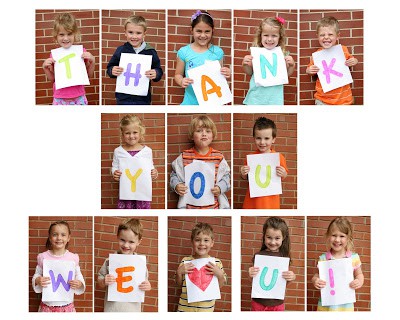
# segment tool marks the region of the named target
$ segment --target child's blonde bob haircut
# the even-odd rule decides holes
[[[147,23],[144,17],[141,16],[131,15],[126,20],[124,24],[124,28],[126,31],[127,24],[132,23],[130,24],[134,24],[143,27],[145,32],[147,29]]]
[[[192,119],[190,124],[189,127],[189,132],[188,132],[190,141],[191,140],[193,140],[193,135],[197,128],[204,128],[211,129],[213,134],[213,139],[216,137],[217,133],[217,129],[215,124],[212,119],[205,115],[201,115]]]
[[[74,41],[79,42],[81,41],[81,36],[80,31],[78,27],[77,22],[74,16],[69,13],[62,13],[56,16],[54,21],[52,35],[55,40],[57,40],[57,36],[60,30],[60,26],[64,28],[66,32],[71,33],[74,35]]]
[[[120,121],[120,126],[121,134],[123,134],[124,128],[127,126],[132,124],[138,127],[140,133],[140,137],[139,142],[143,142],[144,140],[145,128],[141,120],[138,116],[130,114],[129,115],[125,115]]]
[[[347,245],[345,249],[348,251],[353,251],[354,249],[353,236],[353,229],[351,224],[349,220],[345,217],[338,217],[334,219],[330,222],[326,234],[327,241],[332,234],[335,228],[339,230],[342,234],[343,233],[347,235]]]

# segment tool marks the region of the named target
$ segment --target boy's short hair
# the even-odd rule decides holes
[[[199,222],[193,227],[191,235],[191,241],[193,241],[196,236],[201,233],[205,234],[210,236],[213,241],[214,239],[214,234],[213,229],[210,224],[201,222]]]
[[[131,218],[129,219],[127,219],[121,222],[118,227],[117,235],[119,235],[120,231],[125,230],[131,230],[137,237],[138,235],[139,240],[141,240],[143,235],[143,227],[139,219]]]
[[[320,28],[323,27],[333,27],[338,35],[340,31],[339,24],[338,20],[334,17],[333,16],[329,16],[327,17],[321,18],[317,23],[316,30],[318,34]]]
[[[265,117],[259,117],[255,122],[253,128],[253,137],[255,137],[255,131],[257,130],[270,129],[271,127],[272,131],[272,137],[275,138],[276,138],[277,132],[277,128],[275,122]]]
[[[143,27],[145,32],[147,29],[147,23],[144,17],[141,16],[131,15],[126,20],[124,24],[124,28],[125,30],[128,23],[129,23],[137,25]]]
[[[190,124],[189,127],[189,139],[193,139],[193,135],[196,129],[202,122],[201,127],[202,128],[207,128],[212,130],[213,135],[213,139],[216,137],[217,133],[217,129],[215,124],[211,118],[210,118],[206,115],[201,115],[192,119]]]

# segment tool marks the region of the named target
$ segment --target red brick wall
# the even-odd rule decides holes
[[[241,208],[243,203],[248,186],[248,182],[240,178],[240,167],[245,164],[246,155],[256,150],[252,133],[255,120],[260,116],[264,116],[274,121],[277,127],[277,134],[276,141],[273,147],[276,151],[283,154],[286,159],[289,171],[288,175],[282,182],[282,188],[283,194],[280,195],[281,203],[281,209],[297,209],[297,114],[290,113],[268,114],[243,114],[237,113],[233,115],[233,140],[234,162],[233,170],[234,192],[233,200],[235,209]]]
[[[290,53],[296,64],[296,69],[289,79],[289,84],[284,85],[284,105],[297,105],[297,65],[298,61],[297,42],[297,30],[298,26],[297,17],[297,10],[279,10],[275,11],[267,10],[234,10],[234,98],[234,104],[242,104],[248,90],[251,77],[247,75],[243,72],[242,64],[244,56],[250,54],[250,48],[254,39],[256,31],[262,19],[269,17],[279,16],[285,19],[286,39],[286,48]]]
[[[285,297],[285,310],[292,311],[305,311],[305,301],[304,297],[305,283],[304,275],[305,271],[304,255],[305,249],[305,232],[304,217],[296,216],[287,216],[282,217],[286,222],[289,228],[290,239],[291,243],[291,262],[289,269],[294,272],[296,276],[296,280],[289,284],[288,282]],[[242,217],[241,221],[241,279],[242,283],[241,300],[242,301],[241,308],[242,311],[251,311],[251,293],[252,281],[249,276],[248,270],[253,265],[252,260],[254,255],[260,251],[263,237],[263,225],[268,217],[260,216]]]
[[[101,209],[113,209],[117,208],[118,197],[119,193],[119,183],[113,180],[111,173],[111,167],[114,149],[118,147],[121,142],[120,138],[121,136],[119,124],[120,120],[125,114],[111,114],[103,113],[101,116]],[[153,181],[153,199],[151,205],[152,209],[165,209],[165,115],[162,113],[151,114],[135,113],[141,120],[146,129],[144,137],[144,144],[153,149],[153,159],[154,165],[159,174],[157,180]]]
[[[166,64],[165,44],[166,40],[165,29],[165,10],[102,10],[102,62],[101,66],[102,86],[102,103],[105,105],[116,105],[115,92],[116,78],[111,79],[106,73],[107,65],[118,46],[123,45],[126,41],[124,26],[125,21],[131,14],[143,16],[146,20],[148,25],[145,40],[148,43],[156,50],[161,62],[161,66],[164,72]],[[162,79],[158,82],[151,81],[152,105],[165,105],[165,74]]]
[[[63,10],[36,10],[36,47],[35,62],[36,84],[36,104],[45,105],[52,105],[53,97],[52,83],[47,78],[42,67],[44,60],[49,58],[51,50],[58,48],[52,35],[54,19],[58,14],[67,12]],[[73,44],[82,44],[84,48],[94,56],[96,65],[93,77],[89,79],[91,85],[85,86],[87,100],[90,105],[99,105],[99,36],[100,32],[99,27],[99,10],[67,10],[76,18],[81,34],[81,42],[76,42]]]
[[[228,284],[221,288],[221,299],[216,301],[215,308],[215,312],[227,312],[231,311],[231,276],[232,272],[231,257],[231,217],[192,217],[169,217],[168,220],[168,304],[168,310],[173,312],[177,310],[181,289],[175,284],[174,275],[183,257],[190,256],[192,252],[191,231],[195,224],[199,222],[209,223],[213,227],[214,233],[214,245],[210,252],[210,256],[220,258],[228,278]]]
[[[339,21],[340,31],[340,36],[339,43],[348,47],[350,53],[354,55],[358,60],[358,64],[350,69],[353,79],[352,90],[356,105],[364,105],[364,75],[363,71],[364,60],[363,56],[364,52],[364,31],[363,27],[364,21],[364,14],[363,10],[300,10],[300,62],[299,66],[300,70],[300,104],[314,105],[315,101],[313,96],[315,91],[315,81],[305,72],[313,52],[320,48],[316,33],[316,27],[317,21],[323,17],[329,16],[333,16]]]
[[[176,114],[170,113],[167,115],[168,135],[168,154],[167,158],[168,168],[168,180],[167,184],[168,194],[168,208],[177,208],[177,204],[179,197],[175,192],[170,189],[169,184],[170,175],[172,170],[172,163],[183,151],[192,147],[193,146],[193,142],[189,140],[188,133],[189,125],[192,119],[200,115],[201,114]],[[223,154],[232,171],[231,160],[231,114],[207,114],[215,123],[217,130],[217,135],[214,139],[211,145],[214,149],[219,150]],[[231,204],[230,190],[226,194]]]
[[[145,293],[145,300],[142,304],[142,312],[158,312],[158,217],[131,217],[140,219],[143,226],[143,238],[137,250],[137,254],[145,255],[147,260],[147,266],[149,273],[149,281],[153,289]],[[94,280],[97,284],[97,275],[106,258],[108,258],[110,253],[115,253],[118,249],[117,232],[118,226],[126,217],[114,217],[96,216],[94,220]],[[103,312],[104,306],[105,289],[99,289],[96,284],[95,289],[95,312]]]
[[[198,9],[191,10],[168,10],[168,97],[167,104],[180,104],[183,100],[184,89],[176,85],[174,81],[174,77],[176,65],[177,53],[180,48],[185,46],[191,42],[191,17]],[[220,46],[224,52],[224,66],[231,67],[232,62],[231,49],[232,48],[231,41],[232,27],[231,10],[207,10],[214,19],[214,30],[212,43],[215,45]],[[229,79],[227,83],[231,83]]]
[[[48,236],[48,230],[51,224],[56,221],[63,220],[67,221],[71,230],[71,238],[69,243],[68,250],[79,255],[79,265],[86,284],[86,288],[84,294],[74,296],[74,302],[77,312],[92,312],[93,292],[93,275],[92,277],[93,261],[92,257],[93,255],[92,245],[93,239],[93,218],[89,216],[44,216],[40,217],[32,215],[29,219],[29,275],[28,279],[29,295],[29,312],[37,312],[41,299],[41,294],[37,294],[33,291],[31,283],[37,263],[37,254],[47,251],[46,247],[46,243]]]
[[[325,234],[330,222],[337,217],[331,216],[307,216],[307,311],[316,311],[317,306],[320,295],[320,291],[314,288],[311,282],[313,275],[319,271],[316,266],[320,255],[328,250],[326,243],[326,238]],[[363,287],[356,291],[356,296],[355,311],[371,311],[371,222],[371,218],[367,216],[350,216],[347,217],[353,226],[353,232],[354,252],[358,253],[360,257],[362,265],[362,269],[365,279]]]

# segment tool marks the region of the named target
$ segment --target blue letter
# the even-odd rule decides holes
[[[260,279],[260,285],[263,290],[268,291],[272,289],[275,285],[277,280],[278,274],[278,269],[274,269],[273,272],[272,278],[270,283],[267,287],[265,284],[265,275],[266,275],[268,271],[268,267],[264,267],[261,274]]]
[[[273,60],[273,64],[272,66],[268,60],[267,60],[265,56],[261,54],[260,57],[261,74],[263,79],[267,78],[266,77],[266,68],[265,70],[266,66],[274,77],[277,75],[277,68],[278,64],[277,61],[277,57],[276,53],[272,53]]]
[[[201,198],[204,193],[205,187],[205,179],[204,175],[200,172],[195,172],[192,176],[190,182],[190,191],[192,195],[195,199],[197,199]],[[194,188],[194,183],[196,179],[196,178],[200,178],[201,182],[201,186],[199,191],[196,195]]]

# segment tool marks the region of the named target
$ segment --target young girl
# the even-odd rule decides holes
[[[136,115],[125,115],[120,122],[120,127],[123,144],[114,150],[112,166],[112,176],[115,181],[119,181],[122,174],[119,163],[121,158],[128,158],[130,157],[143,158],[147,159],[153,165],[151,148],[141,144],[144,139],[145,128],[142,124],[141,120]],[[131,200],[122,200],[118,199],[118,209],[150,209],[151,205],[151,201]],[[154,181],[158,176],[158,172],[153,166],[151,173],[151,177]]]
[[[79,85],[75,86],[58,89],[56,89],[55,84],[54,64],[56,62],[50,53],[50,57],[44,61],[43,66],[44,71],[47,77],[53,84],[53,105],[87,105],[88,103],[85,94],[85,89],[83,85]],[[55,18],[52,35],[57,45],[68,50],[75,42],[80,42],[80,33],[74,16],[68,13],[64,13],[59,15]],[[95,63],[95,57],[84,49],[82,56],[84,60],[89,77],[92,77],[94,73]]]
[[[180,48],[177,54],[177,58],[175,74],[175,81],[180,87],[185,88],[184,98],[181,104],[184,105],[198,105],[198,102],[191,84],[193,83],[193,79],[187,77],[187,70],[193,68],[203,65],[207,60],[212,61],[219,60],[222,66],[224,53],[222,49],[212,43],[212,39],[214,30],[214,21],[212,17],[208,12],[198,10],[191,16],[191,23],[192,43]],[[221,74],[230,79],[230,69],[227,67],[221,67]]]
[[[353,242],[353,229],[348,219],[344,217],[339,217],[332,220],[329,225],[326,233],[326,237],[328,246],[328,251],[319,257],[319,261],[324,261],[345,258],[351,258],[354,272],[354,280],[349,283],[350,288],[357,289],[362,288],[364,281],[364,276],[361,269],[361,263],[359,255],[351,251],[354,249]],[[323,306],[321,304],[321,298],[318,303],[317,311],[354,311],[354,303],[343,304],[341,305]],[[312,283],[315,288],[319,290],[326,286],[326,282],[320,279],[317,272],[312,279]]]
[[[48,251],[41,253],[37,256],[37,264],[35,273],[32,279],[32,284],[33,288],[36,293],[41,293],[44,287],[51,285],[50,277],[43,277],[43,260],[73,261],[75,264],[75,279],[68,282],[70,288],[74,290],[77,295],[83,294],[85,290],[85,282],[79,266],[79,258],[78,254],[73,254],[67,250],[71,233],[69,225],[66,221],[58,221],[51,224],[48,231],[48,236],[46,244]],[[66,301],[41,301],[39,308],[39,312],[76,312],[73,302],[73,299]]]
[[[228,209],[230,206],[227,198],[225,194],[230,188],[230,169],[228,164],[221,152],[211,147],[211,144],[217,133],[217,129],[215,123],[207,115],[203,115],[193,118],[189,126],[189,138],[194,142],[194,146],[190,149],[183,151],[181,155],[173,161],[170,182],[170,188],[180,196],[178,203],[178,209]],[[184,167],[196,160],[213,163],[215,164],[215,184],[211,191],[214,195],[215,203],[209,206],[194,206],[186,203],[184,195],[188,192],[188,186],[185,185],[185,172]]]
[[[118,249],[117,254],[137,254],[136,252],[138,247],[141,242],[143,233],[143,227],[139,219],[132,218],[123,221],[119,224],[117,234],[119,251]],[[124,302],[108,301],[107,299],[108,293],[106,290],[104,302],[104,312],[141,312],[141,302]],[[113,275],[109,273],[109,259],[107,258],[103,264],[98,274],[98,278],[97,283],[101,289],[108,287],[109,285],[115,283],[116,279]],[[138,285],[138,288],[143,291],[147,291],[151,290],[151,286],[150,281],[146,280]]]
[[[285,221],[278,217],[270,217],[265,222],[263,226],[262,245],[260,250],[256,255],[263,255],[281,257],[290,257],[290,240],[288,227]],[[285,311],[284,300],[274,299],[252,298],[251,305],[251,311]],[[282,277],[289,282],[294,281],[296,277],[293,271],[282,272]],[[249,275],[252,279],[260,272],[260,268],[256,266],[249,267]],[[255,255],[252,259],[254,264]]]
[[[278,46],[280,46],[285,56],[286,67],[288,76],[290,76],[293,72],[295,67],[295,63],[293,59],[285,48],[285,42],[286,42],[284,25],[285,20],[278,16],[274,18],[266,18],[262,20],[256,32],[256,36],[253,43],[253,47],[263,47],[270,50]],[[283,85],[279,85],[266,87],[260,86],[256,86],[253,73],[253,66],[252,61],[253,57],[250,55],[246,55],[243,60],[243,68],[245,73],[251,77],[250,84],[250,88],[243,103],[247,105],[284,105]]]

